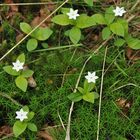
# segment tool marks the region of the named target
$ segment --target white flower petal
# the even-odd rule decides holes
[[[20,121],[24,121],[22,120],[29,118],[27,116],[28,112],[24,111],[22,110],[24,109],[20,109],[20,111],[16,111],[17,117],[16,115],[16,119],[19,119]]]
[[[66,14],[69,16],[69,19],[74,19],[75,21],[78,16],[79,16],[78,11],[79,10],[74,10],[71,8],[70,7],[70,12]]]
[[[93,83],[97,82],[96,81],[97,78],[98,80],[98,76],[96,76],[96,72],[90,73],[92,72],[88,72],[88,75],[85,76],[86,80],[87,78],[88,83],[94,82]]]

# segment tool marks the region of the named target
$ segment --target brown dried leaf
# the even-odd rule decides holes
[[[28,83],[29,86],[33,88],[34,88],[38,85],[37,84],[34,78],[33,77],[32,75],[31,77],[30,77],[27,79]],[[26,65],[24,65],[23,70],[26,70],[30,68]]]
[[[39,133],[38,131],[38,136],[39,138],[43,138],[45,140],[53,140],[53,139],[49,134],[48,132],[44,131],[40,131]]]
[[[16,41],[17,43],[22,39],[24,35],[22,34],[18,34],[16,37]]]
[[[129,100],[122,98],[120,98],[116,100],[116,103],[118,107],[122,109],[122,111],[124,114],[128,114],[128,112],[132,105],[132,102],[128,101]]]
[[[34,88],[38,85],[37,84],[34,78],[32,77],[34,76],[32,76],[28,78],[28,85],[33,88]]]
[[[31,23],[31,26],[34,27],[36,26],[47,17],[50,13],[50,12],[46,7],[42,7],[40,10],[39,15],[34,18]],[[49,18],[40,26],[42,27],[46,27],[50,26],[51,20],[51,18]]]
[[[10,5],[10,8],[11,12],[18,12],[18,6],[16,5]],[[14,4],[13,0],[5,0],[5,3],[8,4]]]
[[[139,60],[140,60],[140,50],[134,50],[130,48],[127,48],[126,50],[126,54],[127,58],[133,62]]]
[[[5,136],[12,133],[12,128],[10,126],[6,125],[5,125],[1,127],[0,128],[0,138],[3,136]]]

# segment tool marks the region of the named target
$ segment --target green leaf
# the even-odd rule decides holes
[[[22,110],[23,108],[23,111],[29,112],[29,110],[28,106],[23,106]]]
[[[84,95],[83,96],[83,100],[88,101],[86,102],[94,103],[95,95],[91,92],[92,93],[88,93]]]
[[[79,41],[81,37],[81,30],[79,28],[75,27],[73,27],[70,31],[69,36],[71,41],[75,44],[77,44]]]
[[[18,76],[15,80],[16,86],[22,90],[22,91],[26,92],[28,84],[27,80],[22,76]]]
[[[16,137],[17,137],[24,132],[27,126],[27,123],[18,121],[16,121],[13,127],[13,132],[15,136]]]
[[[70,32],[70,30],[66,30],[64,33],[64,35],[68,37]]]
[[[64,25],[68,25],[72,22],[71,21],[67,15],[61,14],[59,15],[58,15],[52,18],[52,22],[53,22],[59,25],[66,26]]]
[[[89,6],[93,6],[93,0],[84,0],[86,4],[87,3]]]
[[[77,92],[76,93],[72,93],[69,95],[68,96],[68,97],[71,101],[76,102],[80,101],[83,97],[83,95],[81,93]]]
[[[96,23],[93,19],[93,18],[86,15],[86,14],[82,14],[77,18],[76,23],[76,27],[81,28],[81,29],[85,28],[96,25]]]
[[[111,7],[107,8],[107,9],[105,13],[105,19],[107,24],[110,24],[114,21],[115,17],[114,12],[113,14],[113,9],[114,9],[112,5]]]
[[[70,9],[68,8],[61,8],[61,12],[64,14],[65,14],[69,13]]]
[[[88,83],[88,81],[86,79],[84,82],[84,93],[85,93],[89,92],[95,88],[95,83]]]
[[[120,18],[116,21],[119,23],[123,26],[124,30],[124,34],[125,36],[128,35],[128,24],[127,20]]]
[[[28,126],[27,126],[29,130],[32,130],[30,131],[36,132],[37,130],[37,128],[35,124],[33,123],[28,123]]]
[[[83,88],[79,87],[77,88],[80,93],[84,94],[84,92],[85,92]]]
[[[27,43],[27,49],[28,51],[32,51],[36,49],[38,45],[38,41],[35,39],[29,39]]]
[[[28,69],[21,72],[23,73],[21,74],[22,76],[27,78],[32,76],[34,72],[34,71]]]
[[[118,39],[114,42],[114,45],[119,47],[123,46],[126,41],[123,39],[120,38]]]
[[[30,112],[26,115],[28,116],[27,122],[28,121],[32,120],[35,114],[34,112]]]
[[[50,37],[53,32],[51,29],[47,28],[39,28],[34,32],[33,37],[34,37],[38,40],[42,41],[46,40]]]
[[[125,38],[127,43],[129,47],[136,50],[140,49],[140,40],[136,38],[130,37],[132,36],[128,36]]]
[[[18,60],[22,63],[25,63],[25,54],[23,53],[19,55],[16,60]]]
[[[104,15],[99,14],[95,14],[91,17],[94,22],[98,24],[106,24],[106,21],[104,17],[102,16]]]
[[[11,75],[16,76],[20,75],[20,71],[16,72],[18,71],[14,70],[12,66],[4,66],[3,68],[5,72]]]
[[[99,98],[99,94],[95,92],[93,92],[94,96],[94,99],[98,99]]]
[[[24,22],[20,23],[20,28],[23,32],[27,34],[32,31],[32,27],[27,23]]]
[[[124,37],[124,33],[125,31],[123,26],[121,26],[123,25],[118,22],[115,23],[113,23],[110,25],[110,29],[114,34]]]
[[[102,36],[103,40],[105,40],[109,39],[110,35],[111,35],[111,31],[110,31],[109,27],[105,27],[102,31]]]
[[[42,47],[46,49],[47,48],[50,46],[48,44],[43,42],[42,44],[41,42]]]

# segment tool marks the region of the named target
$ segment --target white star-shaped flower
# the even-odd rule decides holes
[[[20,119],[21,122],[25,119],[29,118],[27,116],[28,112],[24,111],[22,110],[24,109],[20,109],[20,111],[16,111],[17,117],[16,115],[16,119]]]
[[[79,16],[78,11],[79,10],[74,10],[71,8],[70,7],[70,12],[66,14],[69,16],[69,19],[74,19],[75,21],[78,16]]]
[[[18,60],[14,63],[13,61],[12,65],[13,63],[13,68],[12,69],[16,70],[18,73],[18,71],[23,69],[23,67],[24,63],[22,63]]]
[[[96,78],[97,79],[100,77],[96,76],[96,72],[90,73],[92,72],[88,72],[88,73],[89,74],[84,77],[88,80],[88,84],[89,83],[93,82],[94,84],[96,82]]]
[[[123,16],[124,13],[126,13],[126,10],[125,12],[124,7],[121,7],[121,8],[117,6],[115,10],[112,11],[115,13],[115,16]]]

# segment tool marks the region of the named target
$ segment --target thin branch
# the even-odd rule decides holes
[[[39,2],[37,3],[11,3],[7,4],[3,3],[5,4],[0,4],[0,6],[14,6],[12,5],[19,6],[24,6],[28,5],[26,6],[31,5],[51,5],[59,3],[57,2]]]
[[[105,65],[107,53],[107,48],[106,46],[105,52],[103,64],[102,73],[101,81],[100,92],[99,106],[98,116],[98,120],[97,129],[97,136],[96,140],[99,140],[100,124],[101,114],[101,109],[102,99],[103,87],[104,75]]]
[[[76,93],[77,89],[78,86],[83,72],[86,65],[89,61],[95,54],[96,53],[112,38],[112,35],[108,40],[104,41],[97,49],[93,51],[91,55],[88,57],[83,66],[80,73],[75,86],[74,93]],[[66,134],[65,140],[70,140],[70,131],[71,117],[74,105],[74,102],[72,102],[71,105],[69,112],[68,122]]]
[[[7,94],[2,92],[0,92],[0,96],[1,96],[8,99],[14,103],[15,105],[23,107],[22,106],[22,105],[17,102],[17,101],[12,98]]]

